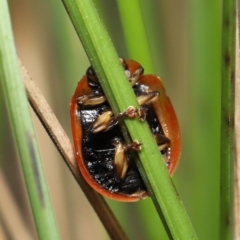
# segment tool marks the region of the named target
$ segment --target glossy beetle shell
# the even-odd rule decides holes
[[[101,194],[115,200],[129,202],[133,202],[147,197],[148,195],[146,188],[135,165],[134,160],[129,153],[130,168],[127,176],[129,180],[124,184],[125,179],[119,181],[112,176],[113,180],[106,178],[99,182],[99,171],[89,166],[92,159],[85,161],[89,157],[90,151],[86,149],[86,144],[89,149],[89,143],[91,146],[91,139],[92,135],[87,131],[88,127],[87,119],[93,112],[95,115],[95,110],[100,111],[101,106],[90,107],[94,111],[86,114],[85,113],[85,108],[77,104],[77,98],[83,95],[87,95],[92,92],[92,88],[89,86],[86,74],[80,81],[72,98],[70,108],[72,132],[73,136],[75,153],[77,162],[82,175],[91,187]],[[178,123],[175,112],[169,99],[166,95],[161,79],[153,75],[141,75],[136,84],[134,87],[136,93],[137,92],[136,88],[141,85],[148,86],[151,90],[160,92],[160,96],[158,97],[157,101],[152,104],[153,114],[152,112],[153,118],[158,120],[160,127],[155,128],[151,122],[150,115],[147,115],[147,121],[149,124],[152,131],[160,131],[160,133],[164,133],[165,136],[170,139],[170,143],[166,149],[162,152],[170,174],[172,175],[177,166],[181,150],[181,143]],[[103,157],[93,161],[101,166],[103,165],[106,169],[106,164],[108,154],[110,155],[109,159],[111,160],[113,150],[109,148],[109,143],[106,143],[106,149],[102,150],[107,152]],[[138,66],[136,62],[130,60],[126,62],[130,72]],[[106,132],[103,134],[113,134],[117,133],[118,137],[122,138],[119,126],[116,126],[112,133]],[[110,170],[110,174],[112,177],[111,165],[107,164]],[[96,144],[94,141],[93,143],[94,147]],[[107,176],[109,173],[103,173]],[[130,186],[130,190],[128,191],[128,186]],[[110,185],[110,187],[106,186],[104,185]],[[131,185],[133,182],[135,185]]]

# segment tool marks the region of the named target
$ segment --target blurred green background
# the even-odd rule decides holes
[[[127,59],[131,58],[141,63],[145,68],[146,73],[153,73],[161,77],[174,106],[180,123],[183,144],[180,164],[173,178],[180,196],[193,224],[199,239],[209,240],[219,239],[219,190],[220,140],[220,86],[221,14],[221,1],[212,0],[172,1],[161,0],[149,1],[139,1],[146,31],[146,39],[150,50],[152,65],[148,64],[138,45],[141,40],[136,35],[132,34],[131,39],[125,39],[123,27],[119,13],[117,1],[95,0],[96,7],[105,25],[120,56]],[[29,73],[41,90],[66,131],[71,139],[69,111],[69,102],[78,81],[84,74],[89,64],[88,60],[61,2],[56,0],[38,1],[9,0],[13,27],[18,54]],[[66,167],[51,141],[48,137],[41,125],[33,114],[43,160],[56,217],[62,239],[109,239],[99,220]],[[0,136],[0,152],[1,176],[10,188],[13,204],[20,209],[20,214],[24,220],[20,226],[13,214],[10,225],[4,218],[4,213],[2,209],[13,208],[8,200],[1,196],[0,207],[2,215],[2,227],[7,236],[12,236],[14,231],[24,233],[23,229],[36,238],[29,206],[24,187],[9,123],[6,106],[3,99],[2,88],[0,88],[0,111],[1,115]],[[108,201],[116,215],[124,227],[130,239],[162,239],[168,239],[153,206],[151,199],[130,204]],[[129,25],[134,15],[130,5],[127,11]],[[136,43],[135,50],[129,49],[128,42]]]

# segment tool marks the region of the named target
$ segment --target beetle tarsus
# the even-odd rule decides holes
[[[131,144],[127,145],[126,148],[127,150],[130,149],[137,151],[140,151],[142,148],[142,143],[137,141],[138,140],[134,140]]]
[[[124,117],[133,118],[139,117],[138,116],[138,109],[132,106],[129,106],[125,112],[118,114],[117,119],[120,119]]]
[[[136,197],[140,199],[145,199],[149,197],[149,195],[146,191],[142,190],[138,190],[140,191],[136,191],[133,195],[132,193],[130,197]]]

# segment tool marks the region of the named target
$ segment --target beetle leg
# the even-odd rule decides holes
[[[151,91],[153,92],[148,92],[144,94],[138,96],[137,99],[138,102],[141,107],[137,109],[138,108],[133,109],[135,110],[134,112],[135,114],[133,115],[135,119],[136,117],[141,121],[145,121],[147,112],[147,106],[155,102],[159,96],[159,92],[157,91]],[[130,117],[130,116],[125,113],[126,116]],[[128,110],[127,108],[127,110],[126,113]]]
[[[136,151],[140,151],[142,149],[141,145],[142,147],[142,143],[141,143],[136,140],[135,139],[132,143],[126,146],[126,150],[127,150],[131,149]]]
[[[126,176],[126,174],[129,164],[129,160],[127,154],[126,154],[124,145],[117,139],[116,138],[113,142],[113,143],[115,146],[115,153],[114,160],[113,164],[115,173],[117,176],[118,177],[122,179]]]
[[[156,101],[159,96],[159,92],[157,91],[154,91],[143,94],[137,97],[138,102],[141,107],[140,108],[136,108],[132,106],[129,106],[125,112],[121,113],[120,113],[116,116],[116,120],[118,120],[124,117],[133,118],[137,118],[142,121],[145,121],[147,111],[147,107],[146,106],[151,104]]]
[[[98,116],[98,117],[92,125],[90,129],[91,132],[96,133],[97,133],[101,131],[107,131],[117,124],[118,124],[119,119],[123,118],[124,117],[135,118],[137,115],[137,111],[135,107],[130,106],[126,111],[115,116],[114,115],[112,111],[107,111]]]
[[[155,134],[154,137],[158,146],[159,150],[161,151],[167,147],[168,147],[170,143],[170,139],[161,134]]]
[[[116,117],[118,120],[124,117],[133,118],[134,118],[138,117],[139,113],[138,115],[138,109],[132,106],[129,106],[126,111],[122,112],[124,113],[119,113]]]
[[[115,153],[114,160],[113,164],[115,173],[117,176],[118,177],[122,179],[125,178],[126,174],[129,164],[129,160],[127,154],[126,155],[127,150],[131,149],[136,150],[141,150],[141,146],[142,144],[137,141],[136,140],[132,143],[126,146],[118,139],[114,139],[112,142],[115,147]]]
[[[92,125],[90,129],[91,132],[96,133],[102,131],[106,131],[110,129],[118,123],[119,119],[123,118],[124,117],[133,118],[137,118],[142,121],[145,121],[147,109],[145,106],[149,105],[158,99],[159,93],[158,91],[151,91],[153,92],[148,92],[137,97],[138,102],[141,106],[139,109],[132,106],[129,106],[126,111],[115,116],[114,115],[112,111],[109,111],[105,112],[98,117]],[[104,98],[102,102],[106,101],[106,98],[98,93],[99,95],[96,96],[95,93],[93,96],[89,95],[85,95],[80,98],[78,98],[78,103],[81,104],[86,105],[90,105],[90,103],[95,103],[91,105],[96,105],[102,103],[100,98],[97,98],[99,97]]]
[[[149,197],[149,195],[146,191],[142,190],[138,190],[140,191],[136,191],[135,193],[131,194],[131,197],[138,197],[140,199],[145,199]]]
[[[107,111],[105,112],[99,116],[98,117],[95,121],[90,128],[90,131],[93,133],[97,133],[101,131],[106,131],[113,127],[114,126],[118,123],[118,121],[114,116],[113,112],[111,111]]]
[[[106,100],[106,98],[102,93],[94,91],[94,92],[91,93],[87,95],[83,95],[78,97],[77,99],[77,103],[80,105],[89,106],[93,106],[101,104],[105,102]]]
[[[132,87],[133,86],[134,86],[142,74],[143,74],[144,70],[142,66],[138,63],[132,60],[130,60],[131,64],[130,65],[128,60],[128,64],[124,59],[120,58],[119,57],[120,64],[123,66],[125,74],[129,81]]]
[[[125,117],[132,118],[137,118],[142,121],[144,121],[146,116],[146,110],[148,110],[144,107],[139,108],[139,109],[132,106],[129,106],[126,111],[122,113],[120,113],[116,116],[115,117],[112,111],[107,111],[98,116],[97,118],[90,128],[90,131],[93,133],[97,133],[101,131],[107,131],[117,124],[118,124],[119,120]]]
[[[138,96],[137,99],[140,106],[145,105],[149,105],[155,102],[159,96],[161,94],[157,91],[151,91],[153,92],[148,92],[144,94]]]
[[[145,119],[146,113],[146,109],[142,107],[138,109],[132,106],[129,106],[126,111],[122,113],[120,113],[116,116],[115,117],[112,111],[107,111],[98,116],[97,118],[90,128],[90,131],[93,133],[97,133],[101,131],[107,131],[117,124],[118,124],[119,120],[125,117],[132,118],[134,118]]]

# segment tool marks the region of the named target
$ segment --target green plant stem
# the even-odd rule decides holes
[[[131,58],[136,59],[141,62],[147,72],[151,73],[154,72],[153,65],[150,48],[149,41],[142,14],[141,9],[141,5],[138,0],[126,1],[118,0],[117,2],[121,19],[121,22],[123,26],[123,30],[125,38],[124,39],[126,43],[128,53]]]
[[[44,175],[39,152],[31,118],[28,102],[23,84],[14,43],[9,14],[8,6],[6,0],[0,0],[0,7],[1,11],[0,18],[0,74],[12,124],[22,168],[24,177],[35,222],[39,239],[45,240],[48,239],[54,240],[59,238],[47,188],[47,186]]]
[[[138,107],[138,103],[131,87],[117,59],[117,55],[106,31],[101,22],[91,0],[62,0],[67,10],[80,39],[85,49],[90,61],[94,68],[98,76],[104,91],[115,114],[125,111],[129,105]],[[141,162],[137,160],[137,164],[140,169],[141,174],[150,192],[159,215],[163,216],[163,222],[166,223],[165,226],[170,238],[179,239],[197,239],[196,235],[183,206],[177,194],[167,170],[163,160],[159,161],[161,158],[158,148],[146,123],[142,123],[136,120],[125,119],[124,122],[133,140],[137,140],[143,143],[143,148],[139,153],[139,157],[141,158]]]
[[[224,0],[223,4],[222,47],[222,94],[221,131],[221,186],[220,209],[221,209],[220,232],[221,239],[233,239],[233,205],[234,195],[233,191],[234,175],[235,146],[234,137],[234,103],[235,95],[234,97],[235,88],[234,90],[235,80],[235,51],[236,29],[236,0]]]

